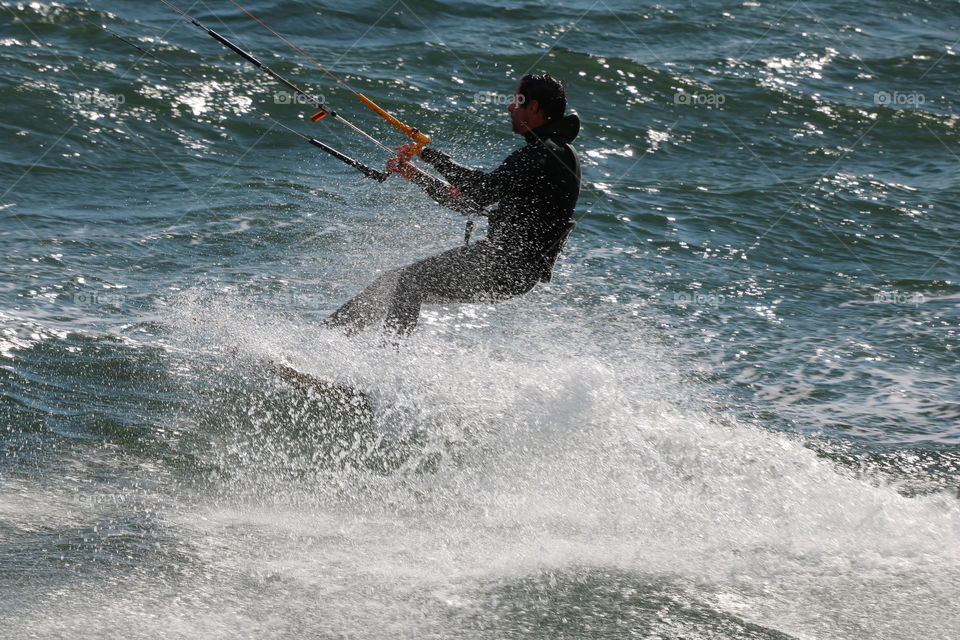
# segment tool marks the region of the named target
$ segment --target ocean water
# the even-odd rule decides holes
[[[520,75],[539,69],[565,79],[570,106],[581,115],[584,180],[576,229],[550,283],[506,304],[429,307],[415,336],[395,349],[370,336],[344,338],[320,328],[320,320],[379,273],[461,243],[463,220],[395,178],[375,184],[280,128],[271,117],[380,167],[388,154],[329,118],[313,125],[310,109],[157,1],[0,2],[0,607],[0,638],[407,638],[946,639],[960,636],[960,344],[960,153],[957,145],[960,9],[949,1],[629,3],[622,0],[466,3],[433,0],[339,3],[248,0],[246,8],[402,119],[432,134],[435,146],[477,166],[492,168],[521,141],[510,133],[505,101]],[[238,42],[393,147],[405,139],[229,2],[183,2],[179,6]],[[264,367],[269,360],[368,391],[376,406],[371,416],[278,380]],[[165,65],[114,38],[105,27],[153,51]]]

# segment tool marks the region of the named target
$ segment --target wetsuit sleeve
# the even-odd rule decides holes
[[[421,188],[427,195],[440,204],[455,211],[466,214],[478,214],[481,208],[468,199],[463,197],[449,186],[432,176],[418,171],[410,179]]]
[[[427,147],[421,154],[421,159],[435,168],[453,185],[469,198],[482,207],[498,202],[505,192],[504,167],[506,163],[492,173],[488,173],[462,165],[454,161],[444,153]]]

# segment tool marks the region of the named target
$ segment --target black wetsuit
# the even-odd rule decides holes
[[[439,190],[434,183],[413,178],[429,195],[442,204],[451,206],[456,199],[467,198],[483,208],[497,202],[498,207],[490,213],[487,238],[471,245],[453,249],[383,275],[365,290],[336,311],[327,322],[352,332],[385,318],[385,327],[400,334],[407,334],[416,326],[422,303],[474,302],[500,300],[527,293],[538,281],[549,281],[554,262],[569,231],[580,188],[579,160],[571,143],[579,131],[580,123],[577,115],[569,115],[524,134],[528,144],[512,153],[494,172],[487,173],[458,164],[443,153],[429,148],[422,152],[422,160],[434,167],[460,192]]]

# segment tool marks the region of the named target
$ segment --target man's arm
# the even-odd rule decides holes
[[[506,163],[492,173],[488,173],[462,165],[452,160],[449,156],[442,152],[431,148],[426,148],[421,152],[420,156],[423,161],[431,165],[465,196],[472,200],[483,208],[500,200],[504,190],[504,167]]]
[[[413,171],[408,179],[416,184],[429,196],[441,205],[463,214],[470,215],[482,215],[482,207],[471,199],[463,196],[458,188],[445,184],[437,178],[423,172]]]
[[[443,174],[453,185],[448,185],[429,174],[417,170],[407,156],[411,145],[406,145],[396,148],[400,153],[388,161],[386,167],[388,172],[397,174],[404,178],[413,182],[439,204],[466,215],[487,215],[483,211],[484,207],[500,199],[498,182],[499,178],[459,165],[440,152],[433,152],[427,157],[436,158],[447,168],[453,167],[456,177]],[[495,192],[496,196],[481,203],[472,193],[483,193],[485,192]],[[465,183],[471,185],[465,194],[457,182],[457,178],[463,178],[464,173],[469,173]],[[485,184],[478,187],[479,181]]]

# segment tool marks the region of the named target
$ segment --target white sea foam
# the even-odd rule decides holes
[[[298,478],[266,472],[283,450],[264,429],[246,439],[236,485],[208,488],[164,509],[164,529],[187,559],[178,579],[137,573],[122,579],[123,593],[69,590],[56,606],[29,620],[29,629],[98,628],[97,637],[149,637],[156,623],[171,637],[289,637],[309,632],[350,637],[461,637],[463,619],[483,618],[499,585],[520,584],[529,576],[584,576],[597,569],[622,571],[640,583],[686,584],[691,596],[720,612],[800,637],[948,638],[960,570],[960,507],[947,495],[907,498],[888,486],[856,478],[804,446],[803,441],[724,416],[648,340],[602,329],[575,328],[560,308],[552,319],[537,315],[539,307],[470,308],[471,321],[483,325],[466,335],[455,330],[457,311],[398,350],[349,340],[266,313],[205,304],[182,308],[178,340],[192,347],[233,349],[238,368],[255,356],[295,358],[304,371],[351,381],[375,392],[384,420],[402,420],[457,452],[432,472],[380,474],[303,468]]]

